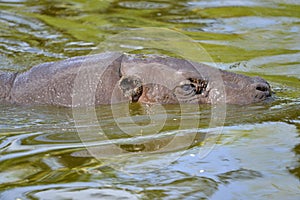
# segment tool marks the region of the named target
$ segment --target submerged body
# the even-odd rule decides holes
[[[250,77],[221,70],[205,65],[171,57],[155,55],[132,55],[117,53],[105,53],[71,58],[66,60],[41,64],[33,67],[29,71],[22,73],[8,73],[0,72],[0,102],[30,105],[54,105],[70,107],[117,103],[127,101],[133,102],[173,104],[178,103],[210,103],[247,104],[254,103],[266,100],[271,94],[270,86],[266,81],[259,77]]]

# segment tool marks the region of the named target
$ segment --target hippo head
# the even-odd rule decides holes
[[[266,81],[259,77],[250,77],[221,70],[202,64],[191,62],[185,60],[173,58],[165,56],[149,55],[125,55],[122,60],[120,72],[122,76],[118,83],[119,87],[125,97],[129,98],[132,102],[151,103],[173,104],[178,103],[196,103],[200,104],[221,102],[231,104],[238,104],[242,105],[264,101],[271,96],[270,86]]]

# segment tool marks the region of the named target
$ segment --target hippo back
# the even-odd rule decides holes
[[[11,90],[13,83],[17,74],[18,73],[6,72],[1,72],[0,70],[0,102],[9,102],[10,96],[9,98],[9,94]]]
[[[26,104],[30,105],[34,104],[45,105],[72,106],[72,96],[74,93],[74,83],[79,74],[83,77],[81,81],[85,81],[89,84],[81,84],[84,88],[80,89],[88,93],[92,84],[99,84],[99,80],[94,80],[98,83],[89,83],[89,76],[97,74],[104,73],[108,73],[107,77],[109,78],[109,85],[114,85],[110,82],[117,82],[119,78],[119,65],[115,62],[108,67],[105,72],[101,69],[106,65],[102,63],[109,63],[120,55],[116,53],[106,53],[104,54],[98,54],[71,58],[63,61],[45,63],[32,67],[29,71],[19,74],[14,81],[13,87],[11,90],[11,102],[19,104]],[[98,88],[104,91],[97,91],[94,104],[108,103],[104,97],[109,96],[107,86],[100,85]],[[107,84],[107,81],[100,84]]]

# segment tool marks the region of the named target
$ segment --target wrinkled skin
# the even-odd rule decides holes
[[[46,63],[32,67],[29,71],[22,73],[8,73],[0,72],[0,102],[20,104],[23,105],[54,105],[70,107],[85,106],[116,103],[128,101],[132,102],[173,104],[182,103],[206,103],[211,104],[218,103],[239,104],[244,105],[264,101],[271,96],[270,86],[266,81],[259,77],[250,77],[221,70],[205,65],[171,57],[155,55],[130,55],[118,53],[103,53],[93,55],[71,58],[63,61]]]

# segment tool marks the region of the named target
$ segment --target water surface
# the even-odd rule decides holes
[[[75,116],[73,109],[41,106],[32,106],[0,105],[0,200],[17,199],[193,199],[299,199],[300,192],[300,143],[299,139],[300,127],[300,34],[300,3],[295,0],[244,0],[238,1],[222,0],[170,1],[166,0],[138,1],[91,0],[86,2],[74,0],[58,1],[5,0],[0,2],[0,69],[6,71],[23,71],[39,63],[110,50],[116,46],[109,38],[117,34],[143,27],[153,27],[168,28],[190,37],[194,44],[201,45],[208,53],[219,68],[253,76],[259,75],[268,81],[276,94],[274,102],[245,106],[227,106],[224,125],[212,126],[213,110],[211,106],[194,107],[166,106],[162,109],[149,108],[145,106],[133,105],[125,112],[129,105],[118,105],[114,107],[117,116],[112,113],[109,106],[96,107],[97,123],[85,119],[84,110]],[[140,41],[136,47],[124,39],[117,44],[119,49],[126,51],[174,54],[160,49],[146,49],[147,44]],[[143,36],[141,41],[147,41],[147,37]],[[183,43],[182,49],[188,49]]]

